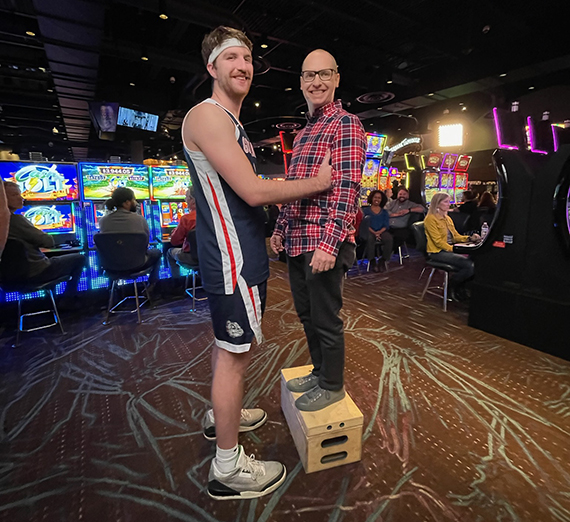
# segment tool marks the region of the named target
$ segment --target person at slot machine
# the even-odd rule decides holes
[[[10,219],[10,211],[7,204],[6,195],[3,182],[0,182],[0,260],[5,246],[8,235]]]
[[[390,217],[390,227],[389,231],[394,239],[394,246],[397,247],[401,245],[410,238],[411,232],[410,214],[415,213],[424,214],[425,208],[421,205],[411,201],[409,198],[409,191],[404,187],[399,187],[396,193],[396,198],[388,202],[385,208]]]
[[[148,241],[150,235],[148,224],[146,220],[136,212],[137,208],[137,203],[134,192],[130,189],[125,187],[119,187],[114,190],[110,198],[105,204],[106,208],[111,212],[99,219],[99,233],[145,233]],[[147,250],[146,259],[145,263],[141,269],[152,267],[152,270],[149,275],[149,293],[153,292],[158,281],[159,275],[161,252],[157,249],[152,248]]]
[[[186,190],[185,198],[189,212],[181,216],[179,223],[175,230],[171,233],[170,241],[173,248],[168,249],[167,258],[173,279],[181,279],[180,268],[176,261],[189,264],[196,264],[196,253],[192,253],[186,237],[190,231],[195,229],[196,225],[196,202],[192,194],[192,189]]]
[[[61,309],[74,307],[73,301],[77,294],[79,280],[86,262],[86,257],[82,254],[67,254],[55,257],[48,258],[39,248],[53,248],[55,244],[52,236],[36,228],[22,215],[14,213],[22,208],[24,202],[19,185],[12,182],[3,182],[7,204],[10,211],[10,219],[8,235],[8,239],[14,239],[23,243],[25,247],[28,261],[28,274],[27,281],[33,284],[42,284],[64,276],[70,276],[71,280],[67,282],[60,304]]]
[[[366,248],[366,256],[374,272],[381,271],[375,258],[376,252],[376,242],[382,241],[382,257],[387,270],[392,255],[393,243],[393,239],[388,230],[390,219],[388,213],[384,208],[388,200],[385,194],[380,190],[375,190],[370,193],[368,197],[368,202],[370,206],[364,208],[363,212],[365,216],[369,216],[369,223]]]
[[[451,265],[457,268],[458,272],[452,272],[450,280],[450,295],[452,299],[458,301],[465,300],[467,296],[464,284],[473,276],[474,270],[473,261],[467,257],[453,252],[453,243],[465,243],[470,241],[477,242],[481,240],[479,234],[472,234],[471,236],[461,235],[456,231],[452,220],[448,215],[450,204],[450,198],[448,194],[439,191],[432,198],[427,215],[424,221],[425,230],[427,241],[427,249],[430,259]]]

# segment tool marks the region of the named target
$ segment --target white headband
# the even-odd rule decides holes
[[[236,38],[231,38],[224,41],[213,49],[208,59],[208,64],[213,63],[218,56],[226,49],[232,47],[243,47],[248,48],[246,44],[240,40]]]

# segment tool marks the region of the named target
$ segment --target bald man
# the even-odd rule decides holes
[[[314,175],[326,154],[330,152],[332,168],[332,187],[328,192],[293,202],[282,207],[271,241],[272,248],[277,254],[285,248],[288,263],[290,283],[296,309],[304,328],[313,365],[311,374],[287,382],[288,390],[304,393],[296,402],[297,409],[316,412],[344,398],[344,339],[343,322],[339,315],[342,307],[342,290],[344,274],[353,264],[355,257],[355,245],[348,229],[354,224],[366,147],[365,132],[359,119],[342,108],[341,101],[334,98],[340,79],[336,61],[330,53],[319,49],[310,53],[303,61],[300,86],[308,106],[306,126],[295,138],[291,163],[286,179],[303,179]]]

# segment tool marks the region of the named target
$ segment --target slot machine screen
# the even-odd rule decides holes
[[[98,202],[94,202],[93,205],[94,220],[95,226],[98,231],[99,227],[99,220],[108,213],[104,203]]]
[[[129,165],[81,163],[79,165],[83,183],[83,194],[85,199],[108,199],[116,188],[120,187],[124,187],[132,189],[137,200],[142,200],[149,199],[150,196],[148,167],[144,165]]]
[[[67,163],[42,163],[22,162],[0,161],[0,177],[5,181],[10,181],[18,184],[21,190],[23,198],[27,201],[70,201],[79,199],[77,170],[75,164]]]
[[[52,234],[75,233],[75,225],[72,204],[62,204],[40,205],[26,205],[20,210],[16,211],[16,214],[21,214],[33,225],[40,230]]]
[[[385,135],[373,134],[366,134],[367,143],[366,156],[381,157],[385,147],[387,138]]]
[[[189,212],[187,204],[185,201],[179,201],[175,202],[160,202],[160,211],[161,227],[170,227],[174,228],[180,223],[180,219],[184,214],[188,214]]]
[[[192,185],[189,171],[187,167],[181,166],[165,166],[155,167],[151,167],[152,185],[152,200],[169,199],[184,199],[187,190]]]

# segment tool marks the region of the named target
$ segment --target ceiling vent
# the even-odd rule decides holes
[[[364,94],[360,96],[356,99],[359,103],[364,104],[378,104],[387,102],[391,100],[395,97],[395,94],[390,92],[384,91],[373,92]]]

